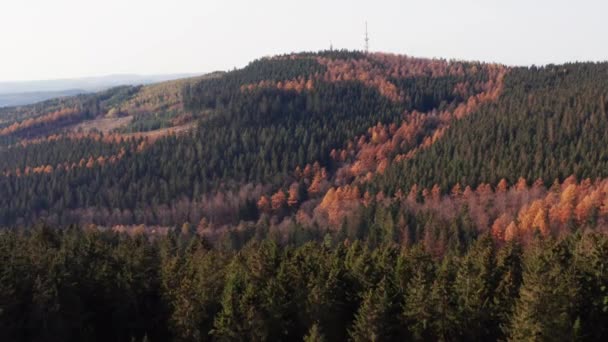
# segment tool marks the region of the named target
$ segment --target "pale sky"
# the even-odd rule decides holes
[[[369,22],[370,50],[405,54],[422,57],[437,57],[498,62],[511,65],[525,65],[608,59],[608,23],[604,18],[608,11],[608,0],[338,0],[216,0],[0,0],[0,81],[66,78],[124,73],[153,74],[191,72],[207,72],[243,66],[255,58],[281,53],[327,49],[332,41],[335,48],[362,49],[365,20]]]

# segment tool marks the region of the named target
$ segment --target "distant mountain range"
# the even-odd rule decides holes
[[[17,106],[30,104],[54,98],[68,96],[85,93],[95,92],[122,85],[133,85],[148,84],[188,77],[197,75],[199,74],[176,74],[154,75],[118,74],[96,77],[92,77],[68,79],[24,81],[18,81],[0,82],[0,107]]]

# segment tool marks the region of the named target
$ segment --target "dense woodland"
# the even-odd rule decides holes
[[[430,148],[408,161],[396,164],[380,177],[377,184],[381,189],[390,192],[417,184],[427,187],[437,184],[444,190],[448,190],[457,183],[473,186],[483,183],[496,184],[503,178],[515,183],[519,177],[525,177],[530,184],[540,178],[548,187],[556,180],[563,180],[573,174],[579,179],[590,178],[603,178],[608,176],[608,153],[604,148],[608,143],[606,132],[608,128],[608,63],[594,63],[512,69],[505,79],[504,92],[498,101],[484,106],[474,114],[454,124],[444,137]]]
[[[604,340],[608,333],[608,295],[607,291],[608,243],[607,235],[580,231],[560,240],[535,238],[525,248],[516,242],[498,245],[489,235],[483,235],[438,257],[428,252],[423,243],[403,248],[393,244],[370,245],[370,240],[339,240],[336,236],[319,231],[323,238],[318,242],[302,242],[283,245],[273,239],[255,238],[237,251],[224,247],[213,247],[186,227],[163,236],[152,238],[140,232],[132,236],[112,232],[72,227],[61,230],[43,226],[26,231],[0,233],[0,258],[2,265],[0,276],[0,338],[6,341],[293,341],[382,341],[399,340],[460,341],[483,340],[593,341]]]
[[[348,51],[323,51],[262,58],[239,70],[141,87],[118,87],[104,92],[54,100],[28,106],[0,110],[0,339],[10,341],[210,341],[388,341],[392,340],[459,341],[493,340],[580,341],[605,340],[608,336],[608,167],[608,63],[580,63],[529,68]]]

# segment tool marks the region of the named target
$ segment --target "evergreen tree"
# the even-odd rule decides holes
[[[461,327],[459,323],[460,316],[458,310],[457,299],[454,289],[455,274],[458,267],[452,256],[448,255],[444,259],[437,271],[437,275],[433,283],[429,300],[432,304],[434,309],[433,312],[434,319],[431,323],[434,337],[439,341],[448,341],[455,340],[459,335]]]
[[[497,284],[496,273],[496,258],[492,238],[488,235],[484,235],[477,240],[462,260],[458,268],[454,285],[455,292],[457,296],[459,315],[461,319],[463,338],[469,340],[479,340],[496,339],[499,327],[496,321],[496,309],[493,305],[494,294]]]
[[[304,338],[304,342],[324,342],[325,338],[321,332],[319,325],[315,323],[311,327],[308,333],[307,334]]]
[[[498,267],[498,271],[500,279],[497,287],[493,305],[496,309],[497,317],[501,330],[500,339],[504,338],[504,333],[508,331],[509,320],[512,316],[516,301],[519,296],[522,279],[522,267],[523,261],[522,248],[520,244],[516,242],[510,242],[500,250],[497,263]]]
[[[568,340],[576,340],[579,333],[577,329],[580,323],[575,310],[579,295],[574,272],[571,263],[569,252],[564,242],[551,247],[549,243],[537,242],[536,246],[526,256],[524,265],[523,282],[511,321],[509,335],[510,340],[538,340],[545,341]]]
[[[432,292],[433,281],[435,277],[435,266],[427,255],[423,254],[418,250],[414,250],[409,257],[408,273],[409,275],[407,284],[405,285],[403,311],[403,316],[405,324],[414,340],[430,340],[437,339],[433,330],[432,324],[436,321],[435,311],[436,309],[435,304],[430,300]]]
[[[394,291],[390,282],[387,278],[383,278],[375,289],[370,289],[363,298],[363,301],[356,315],[355,321],[349,332],[350,337],[354,341],[382,341],[396,339],[398,321],[397,318],[398,307],[395,301]]]

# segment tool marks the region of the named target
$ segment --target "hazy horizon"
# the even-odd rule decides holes
[[[142,78],[169,77],[190,77],[198,75],[203,75],[209,72],[204,72],[189,72],[167,73],[153,73],[149,74],[131,73],[114,73],[94,75],[88,75],[72,77],[61,78],[39,79],[11,80],[0,80],[0,84],[13,83],[20,83],[43,82],[66,81],[71,81],[92,79],[113,78],[129,78],[133,77]]]
[[[602,44],[606,31],[602,17],[608,10],[608,4],[598,0],[581,0],[574,9],[567,0],[529,2],[521,0],[507,2],[474,0],[386,1],[335,1],[331,3],[314,0],[304,3],[273,0],[252,3],[244,0],[232,0],[217,2],[183,0],[170,2],[134,0],[128,1],[25,0],[3,4],[0,14],[0,31],[7,32],[0,47],[3,61],[0,65],[0,82],[32,81],[81,78],[128,74],[149,75],[210,72],[244,66],[252,60],[263,56],[303,51],[316,51],[330,48],[356,50],[363,49],[365,22],[369,22],[370,50],[424,57],[495,62],[507,65],[537,65],[581,61],[604,61],[608,55],[608,46]]]

